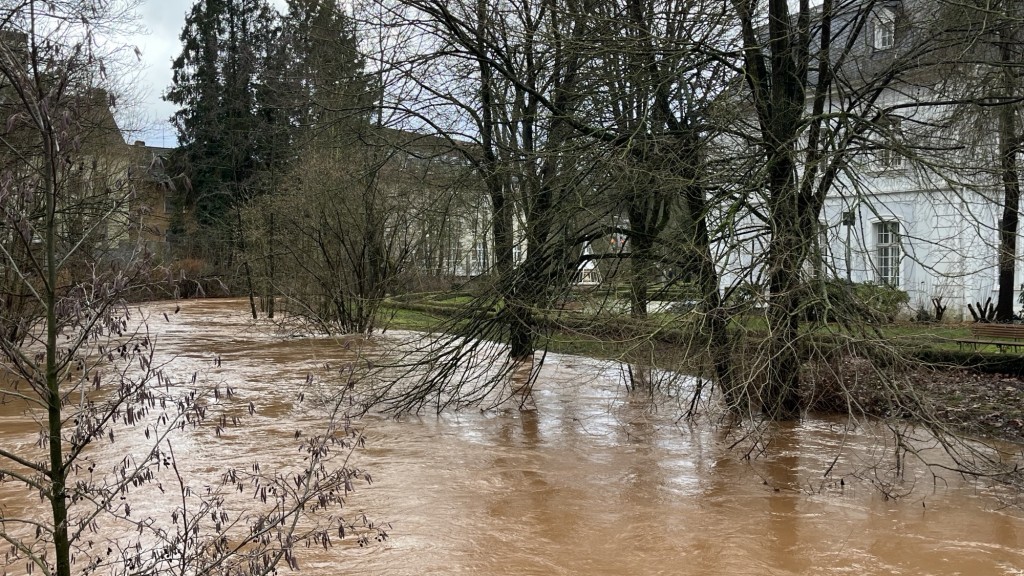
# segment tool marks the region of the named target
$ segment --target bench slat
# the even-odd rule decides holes
[[[1015,340],[1020,340],[1024,339],[1024,325],[1006,324],[977,323],[971,325],[970,330],[973,336],[979,337],[998,338],[1009,338]]]
[[[958,339],[957,341],[961,349],[966,344],[972,345],[976,350],[978,346],[997,346],[1001,352],[1006,348],[1012,348],[1017,349],[1024,346],[1024,325],[1013,324],[976,323],[971,325],[970,329],[971,335],[975,338]],[[994,338],[1002,338],[1005,340],[994,340]]]

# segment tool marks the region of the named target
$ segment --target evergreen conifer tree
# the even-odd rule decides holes
[[[268,65],[278,33],[276,13],[265,0],[203,0],[196,3],[187,17],[181,36],[182,51],[173,64],[173,84],[164,99],[181,106],[172,118],[182,148],[184,170],[188,180],[188,200],[202,232],[228,239],[224,234],[234,221],[235,208],[257,192],[257,178],[269,160],[269,152],[265,150],[267,123],[276,120],[261,109],[257,96],[273,74]],[[224,253],[208,254],[216,258]],[[218,243],[205,242],[210,247]]]

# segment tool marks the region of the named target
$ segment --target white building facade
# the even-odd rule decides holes
[[[956,112],[957,84],[977,81],[958,67],[906,66],[906,72],[873,96],[871,84],[924,44],[916,44],[915,17],[910,3],[890,1],[874,4],[871,15],[838,75],[844,78],[829,94],[825,108],[825,130],[849,130],[840,137],[854,136],[847,147],[827,150],[823,154],[845,155],[844,166],[829,190],[818,218],[820,231],[815,253],[807,264],[808,273],[822,273],[837,280],[893,286],[908,293],[907,313],[933,310],[933,298],[949,308],[945,318],[971,320],[967,305],[980,306],[998,301],[999,228],[1003,210],[1003,196],[998,155],[998,132],[988,112],[988,122],[973,124],[949,120]],[[721,222],[719,228],[732,231],[717,247],[719,268],[725,288],[745,283],[765,288],[764,273],[757,267],[768,247],[767,225],[751,217],[739,217],[735,223]],[[1022,250],[1018,240],[1015,287],[1020,291]],[[848,127],[857,121],[872,124],[858,134]],[[850,102],[858,98],[872,102],[866,108]],[[842,16],[837,16],[832,25],[839,29]],[[955,71],[945,78],[935,71]],[[850,3],[851,15],[860,7]],[[987,113],[978,111],[974,117],[983,118]]]

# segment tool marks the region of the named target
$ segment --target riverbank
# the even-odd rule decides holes
[[[1024,380],[1017,376],[975,372],[959,368],[939,369],[922,369],[918,370],[914,378],[914,389],[933,405],[935,418],[962,432],[974,436],[1004,440],[1024,445]]]
[[[873,367],[866,360],[846,357],[832,362],[826,369],[809,372],[810,388],[808,403],[812,409],[836,412],[845,410],[849,399],[867,415],[889,417],[911,405],[921,407],[936,424],[965,435],[1024,444],[1024,378],[1019,373],[1018,365],[1024,362],[1024,355],[986,351],[960,352],[954,341],[967,334],[966,326],[907,324],[888,327],[889,341],[902,347],[907,357],[918,362],[904,368],[898,384],[881,382]],[[686,326],[658,329],[655,336],[650,336],[650,326],[639,326],[627,318],[597,318],[589,326],[570,317],[548,325],[547,349],[553,352],[585,355],[605,359],[632,361],[647,359],[656,367],[700,374],[703,362],[692,350],[702,353],[699,336],[686,334]],[[388,312],[390,328],[425,331],[449,329],[459,325],[455,304],[465,304],[455,298],[435,298],[425,302],[391,303]],[[837,390],[847,397],[821,398],[835,395]]]

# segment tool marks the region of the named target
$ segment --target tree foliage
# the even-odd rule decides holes
[[[207,230],[221,230],[234,223],[234,209],[257,192],[257,179],[271,162],[267,139],[261,137],[272,132],[277,118],[258,96],[264,96],[274,73],[267,64],[279,61],[272,58],[279,31],[272,6],[261,0],[204,0],[194,4],[188,15],[181,35],[182,51],[173,64],[173,84],[164,97],[180,107],[173,117],[184,159],[190,203],[194,208],[196,221]]]

